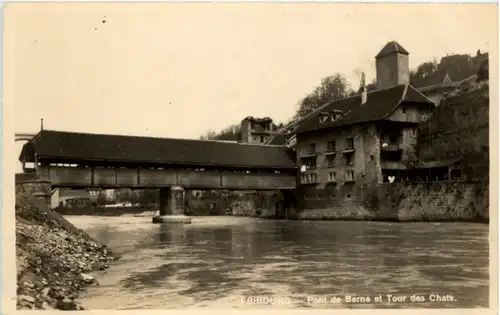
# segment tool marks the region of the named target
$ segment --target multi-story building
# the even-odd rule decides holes
[[[264,144],[276,133],[274,124],[272,119],[268,117],[262,118],[256,118],[249,116],[242,120],[241,125],[241,142],[251,144]]]
[[[435,108],[435,104],[409,84],[409,54],[402,46],[395,42],[388,42],[376,57],[377,90],[368,93],[365,88],[360,95],[332,102],[321,108],[300,124],[296,132],[297,142],[296,146],[297,158],[300,168],[300,183],[305,192],[306,200],[309,194],[324,195],[319,199],[351,199],[358,195],[361,189],[388,181],[396,181],[404,177],[407,167],[415,157],[414,148],[416,141],[418,124],[427,119]]]

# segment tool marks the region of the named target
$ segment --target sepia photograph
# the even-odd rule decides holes
[[[22,2],[3,4],[3,124],[2,304],[14,310],[45,310],[49,311],[229,309],[266,310],[359,310],[456,309],[487,312],[497,308],[497,80],[498,16],[496,3],[297,3],[177,2],[135,3]]]

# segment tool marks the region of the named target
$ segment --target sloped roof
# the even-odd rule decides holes
[[[376,56],[375,58],[380,58],[394,53],[398,53],[406,55],[409,55],[409,52],[405,49],[398,43],[395,41],[389,41]]]
[[[271,137],[266,144],[271,145],[283,145],[283,147],[286,143],[285,135],[283,134],[276,134]]]
[[[43,130],[31,141],[26,143],[21,154],[20,159],[24,157],[27,161],[34,158],[34,152],[41,159],[57,159],[133,163],[184,165],[192,165],[200,167],[208,167],[213,166],[217,167],[294,169],[296,166],[292,156],[286,147],[253,145],[215,141],[161,138],[114,135],[67,132],[59,131]]]
[[[443,83],[447,73],[446,69],[442,68],[440,69],[439,69],[429,76],[423,79],[415,80],[414,79],[411,83],[415,88],[419,88],[436,85],[440,85]]]
[[[301,133],[328,128],[345,126],[348,125],[382,120],[396,109],[401,102],[423,103],[434,108],[435,104],[422,94],[409,85],[399,85],[386,89],[374,91],[367,93],[367,100],[365,104],[361,104],[361,96],[357,95],[353,97],[335,101],[321,107],[321,111],[317,111],[299,126],[297,133]],[[334,110],[339,110],[344,113],[338,120],[319,123],[319,115],[324,111],[330,112]]]

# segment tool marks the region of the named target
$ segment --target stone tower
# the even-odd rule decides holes
[[[384,89],[401,84],[409,84],[409,55],[408,51],[395,41],[391,41],[386,44],[376,56],[376,71],[377,89]]]

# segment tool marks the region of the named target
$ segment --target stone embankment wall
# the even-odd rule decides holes
[[[367,192],[361,202],[356,201],[349,204],[345,202],[341,205],[325,208],[308,209],[287,214],[289,218],[308,220],[371,220],[394,221],[468,221],[485,222],[489,220],[489,191],[487,182],[444,182],[393,184],[382,184],[377,191]]]
[[[459,220],[484,222],[489,221],[489,191],[487,181],[481,182],[442,182],[408,185],[404,185],[395,188],[396,192],[390,195],[390,199],[397,208],[398,220],[403,221],[461,221]]]
[[[16,181],[15,188],[16,194],[21,193],[26,193],[31,195],[35,197],[41,201],[49,207],[51,203],[51,183],[47,181],[37,180],[39,179],[18,180],[16,175]]]
[[[245,216],[269,218],[284,217],[284,209],[282,203],[283,202],[281,194],[273,192],[260,192],[256,193],[250,193],[239,197],[231,201],[230,206],[232,216]]]

